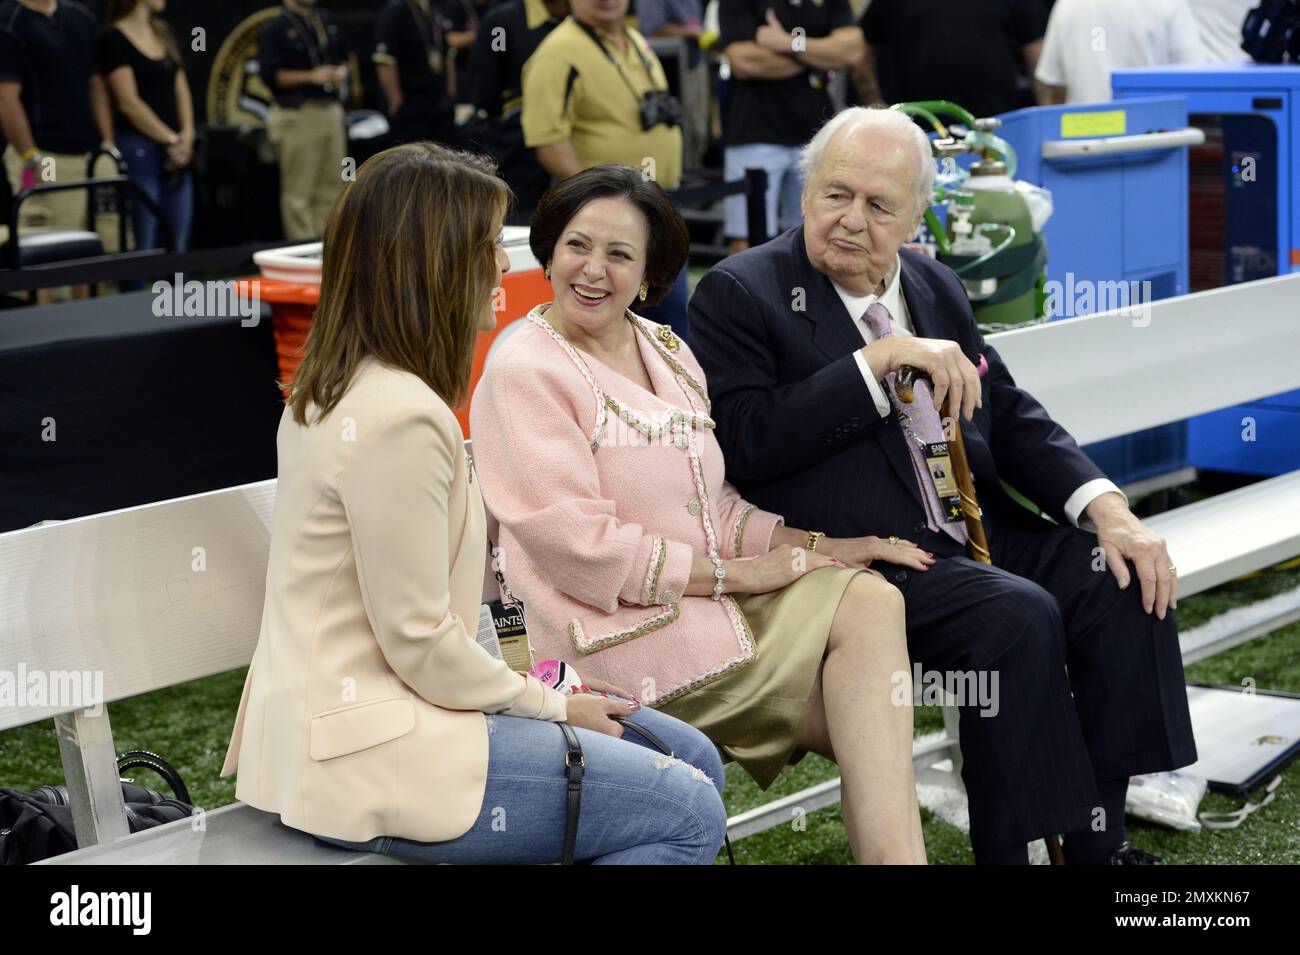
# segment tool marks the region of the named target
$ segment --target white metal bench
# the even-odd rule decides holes
[[[1150,303],[1141,319],[1113,312],[995,335],[995,344],[1020,384],[1040,400],[1054,417],[1083,444],[1107,439],[1300,388],[1300,273]],[[1179,570],[1179,596],[1188,596],[1300,554],[1300,471],[1295,471],[1154,516],[1147,522],[1165,537]],[[1259,634],[1244,631],[1208,646],[1184,646],[1184,660],[1189,663]],[[1284,616],[1275,614],[1269,621],[1272,630],[1300,617],[1300,605]],[[1286,440],[1287,436],[1260,436],[1259,440]]]
[[[259,631],[275,481],[267,481],[0,535],[0,667],[103,671],[106,703],[243,666],[251,660]],[[1113,312],[1000,334],[993,341],[1019,381],[1085,444],[1300,387],[1300,339],[1295,326],[1299,274],[1153,303],[1145,325]],[[184,820],[128,838],[107,711],[93,717],[70,705],[39,709],[0,708],[0,730],[54,716],[81,849],[51,862],[280,862],[334,864],[389,860],[325,846],[240,802],[205,815],[203,830]],[[1166,536],[1180,569],[1180,595],[1186,596],[1300,553],[1300,471],[1161,514],[1150,522]],[[795,806],[808,811],[839,802],[838,779],[733,818],[728,828],[734,840],[788,821]],[[1185,660],[1197,659],[1300,617],[1300,605],[1215,640],[1213,646],[1185,647]],[[917,745],[913,755],[918,771],[950,758],[960,766],[953,710],[945,710],[946,737]],[[1230,338],[1221,337],[1223,315],[1238,316]]]

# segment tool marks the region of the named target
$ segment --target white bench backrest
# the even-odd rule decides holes
[[[1082,445],[1127,434],[1300,387],[1300,274],[1291,274],[1150,303],[1140,318],[1115,311],[992,335],[990,339],[1020,385],[1034,396]]]
[[[103,675],[103,701],[108,702],[246,665],[251,659],[260,628],[275,486],[274,480],[0,534],[0,669],[12,672],[100,671]],[[0,706],[0,730],[80,708],[69,704],[43,707]]]
[[[98,672],[102,674],[104,703],[248,665],[260,631],[276,480],[267,481],[0,534],[0,669],[12,674]],[[77,701],[47,706],[0,706],[0,730],[80,709]],[[499,599],[489,553],[485,566],[483,600]],[[498,528],[489,513],[489,537],[495,542]]]

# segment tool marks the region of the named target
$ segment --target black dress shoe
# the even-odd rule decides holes
[[[1163,862],[1162,858],[1132,845],[1130,841],[1126,840],[1108,857],[1108,864],[1115,865],[1153,865]]]

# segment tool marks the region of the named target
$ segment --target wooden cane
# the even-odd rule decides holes
[[[944,430],[954,477],[959,492],[964,520],[974,561],[991,566],[992,561],[982,520],[982,513],[977,500],[972,473],[965,450],[959,419],[954,418]],[[899,368],[895,380],[895,391],[901,403],[910,404],[915,398],[914,386],[916,381],[926,377],[913,367],[904,365]],[[1044,838],[1051,864],[1060,865],[1066,863],[1058,835],[1053,834]],[[989,368],[982,354],[979,361],[979,374],[982,379]]]
[[[982,513],[977,500],[972,474],[966,454],[961,430],[957,419],[951,419],[951,423],[944,428],[955,482],[958,488],[964,520],[972,550],[973,559],[980,563],[991,565],[991,558],[982,521]],[[929,377],[923,375],[915,368],[905,365],[900,367],[896,375],[895,390],[900,402],[910,405],[915,397],[914,386],[917,381]],[[982,379],[987,370],[987,361],[980,355],[979,373]]]

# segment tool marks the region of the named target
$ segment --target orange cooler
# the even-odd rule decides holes
[[[251,284],[257,283],[257,295],[271,306],[280,380],[285,383],[291,381],[303,354],[306,338],[319,298],[322,242],[315,242],[255,253],[254,260],[261,272],[261,278],[241,280],[241,293],[252,294]],[[504,243],[512,267],[503,280],[504,301],[495,330],[479,334],[474,354],[470,395],[480,378],[489,351],[496,340],[535,306],[551,298],[550,284],[528,247],[528,227],[505,227]],[[467,404],[455,411],[466,437],[470,436]]]

